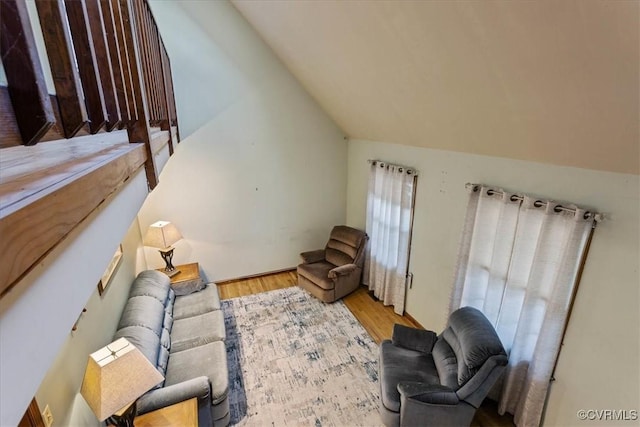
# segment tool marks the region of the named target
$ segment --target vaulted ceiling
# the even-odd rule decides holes
[[[231,0],[294,75],[350,138],[380,141],[633,174],[640,173],[639,86],[639,28],[640,2],[583,0],[474,2],[468,1],[317,1]]]

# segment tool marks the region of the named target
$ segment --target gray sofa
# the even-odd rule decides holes
[[[129,297],[122,314],[114,340],[123,336],[134,344],[165,377],[165,381],[148,392],[137,401],[138,415],[196,397],[198,401],[198,418],[200,426],[223,427],[229,425],[229,410],[228,395],[229,385],[225,343],[225,326],[216,284],[204,285],[201,290],[182,296],[176,296],[170,285],[170,279],[163,273],[153,270],[140,273],[131,286]]]
[[[447,328],[438,336],[433,332],[395,324],[392,339],[383,341],[380,347],[380,382],[381,388],[380,413],[386,427],[405,426],[468,426],[478,408],[505,368],[508,359],[501,342],[492,325],[480,311],[471,307],[463,307],[453,312],[450,316]]]

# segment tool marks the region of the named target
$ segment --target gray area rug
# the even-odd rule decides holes
[[[382,425],[378,410],[379,390],[377,371],[378,347],[365,330],[341,301],[331,304],[322,303],[300,288],[294,287],[222,301],[227,337],[226,341],[230,376],[230,391],[231,423],[243,426],[363,426]]]

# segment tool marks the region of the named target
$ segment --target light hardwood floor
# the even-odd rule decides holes
[[[375,300],[364,287],[343,298],[344,303],[377,343],[390,338],[394,324],[398,323],[409,326],[420,327],[412,318],[395,314],[392,307],[383,305],[380,301]],[[297,285],[297,275],[295,271],[283,272],[223,282],[217,284],[221,299],[227,299],[289,287]],[[512,417],[498,415],[495,402],[486,402],[477,412],[471,427],[487,427],[491,426],[504,427],[514,427]]]

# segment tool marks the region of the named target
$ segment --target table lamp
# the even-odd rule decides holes
[[[81,389],[81,394],[98,419],[102,421],[108,419],[111,424],[123,427],[132,427],[136,412],[136,400],[143,394],[165,379],[162,375],[136,347],[125,338],[121,338],[89,355],[88,361]]]
[[[174,248],[172,246],[173,244],[182,239],[182,236],[176,227],[171,222],[165,221],[157,221],[149,226],[143,242],[147,246],[158,248],[161,255],[166,264],[164,272],[170,277],[180,272],[172,265],[172,260]]]

